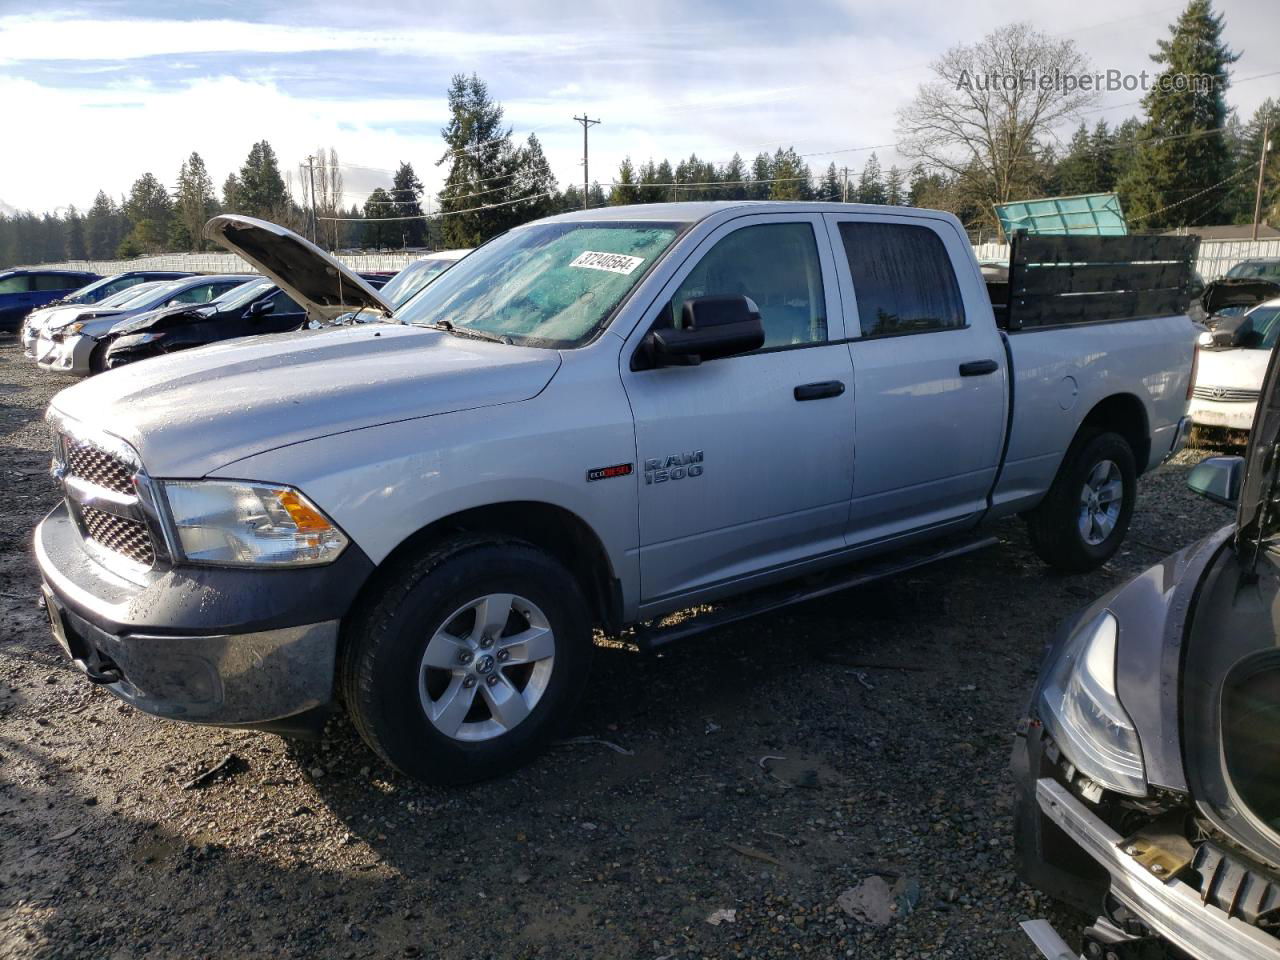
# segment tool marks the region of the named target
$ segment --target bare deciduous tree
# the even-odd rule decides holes
[[[991,216],[991,204],[1024,198],[1034,187],[1043,166],[1043,152],[1056,126],[1098,99],[1089,62],[1071,40],[1055,40],[1023,23],[1016,23],[992,32],[976,44],[954,46],[930,67],[937,79],[921,85],[913,102],[898,113],[900,151],[934,169],[946,172],[955,182],[959,193],[980,205],[986,216]]]

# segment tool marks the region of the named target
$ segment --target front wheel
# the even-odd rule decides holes
[[[1027,518],[1031,544],[1043,561],[1065,572],[1086,572],[1097,568],[1111,558],[1124,540],[1136,500],[1137,472],[1133,452],[1126,440],[1117,433],[1106,432],[1079,439],[1073,443],[1050,489],[1041,503]]]
[[[359,732],[376,753],[405,773],[430,784],[456,784],[499,775],[525,762],[541,749],[575,707],[586,681],[592,646],[587,604],[575,579],[553,558],[527,543],[466,537],[442,544],[394,576],[364,613],[355,617],[343,662],[341,678],[347,707]]]

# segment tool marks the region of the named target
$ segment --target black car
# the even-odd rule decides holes
[[[1049,653],[1014,750],[1014,775],[1019,788],[1016,843],[1021,873],[1041,889],[1100,916],[1084,933],[1085,957],[1280,958],[1280,361],[1273,350],[1246,457],[1213,457],[1194,467],[1187,483],[1213,502],[1236,507],[1236,522],[1185,549],[1096,601],[1063,626]],[[1023,924],[1045,956],[1065,956],[1065,944],[1043,920]]]
[[[110,331],[111,341],[105,356],[106,369],[112,369],[150,357],[245,336],[287,332],[303,328],[308,320],[307,311],[269,279],[263,277],[251,280],[232,289],[216,300],[204,305],[184,305],[159,309],[123,321]],[[377,274],[362,274],[362,278],[376,289],[390,278]]]
[[[91,272],[32,268],[19,268],[0,271],[0,330],[16,330],[22,320],[30,311],[63,297],[98,279],[99,275]]]

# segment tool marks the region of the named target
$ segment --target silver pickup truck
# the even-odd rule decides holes
[[[836,204],[680,203],[581,211],[519,226],[478,249],[381,323],[232,341],[112,371],[59,393],[48,410],[55,436],[53,471],[66,496],[37,528],[35,547],[54,635],[90,679],[146,712],[190,722],[304,732],[341,702],[370,746],[397,768],[432,783],[492,776],[529,758],[569,713],[586,682],[595,629],[647,648],[733,619],[987,545],[993,521],[1022,514],[1045,561],[1078,572],[1105,562],[1124,539],[1140,475],[1176,451],[1184,439],[1195,330],[1176,306],[1189,261],[1135,263],[1131,282],[1117,291],[1116,256],[1163,257],[1145,238],[1117,238],[1095,267],[1072,237],[1053,259],[1016,246],[1009,284],[992,299],[957,218],[937,211]],[[380,307],[377,295],[342,265],[288,230],[243,217],[220,216],[206,230],[311,308]],[[664,625],[663,616],[696,605],[707,612]]]

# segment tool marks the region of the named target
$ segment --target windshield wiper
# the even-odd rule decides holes
[[[454,335],[510,345],[514,343],[511,337],[472,328],[458,327],[448,320],[442,320],[422,325],[429,328],[443,331]]]

